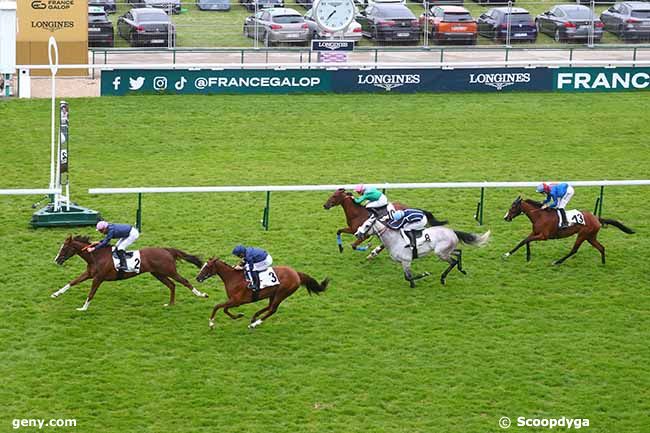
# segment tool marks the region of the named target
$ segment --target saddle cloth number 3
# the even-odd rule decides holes
[[[259,276],[260,278],[260,288],[263,288],[279,284],[279,280],[273,268],[268,268],[266,271],[260,272]]]

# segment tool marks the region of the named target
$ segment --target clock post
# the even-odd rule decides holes
[[[339,38],[333,37],[329,39],[312,40],[311,46],[311,50],[318,53],[318,63],[342,63],[347,61],[347,52],[353,50],[354,42],[343,39],[348,28],[353,21],[356,13],[356,8],[354,4],[354,0],[317,0],[314,5],[314,12],[315,20],[322,34],[326,32],[335,35],[340,35]]]

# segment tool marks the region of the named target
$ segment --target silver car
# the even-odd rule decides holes
[[[245,36],[258,39],[264,42],[264,45],[268,47],[278,43],[297,43],[304,44],[309,42],[311,33],[309,26],[300,13],[291,8],[272,8],[259,11],[257,14],[247,17],[244,24],[243,31]]]
[[[333,37],[333,34],[320,28],[315,20],[313,7],[305,13],[304,18],[310,29],[310,39],[328,39]],[[343,35],[343,39],[358,42],[362,39],[362,26],[356,21],[354,19]]]
[[[196,0],[196,5],[199,10],[229,11],[231,9],[230,0]]]

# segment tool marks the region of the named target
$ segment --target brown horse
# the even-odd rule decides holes
[[[629,235],[635,232],[616,220],[597,217],[588,211],[582,211],[584,218],[584,224],[576,224],[563,229],[558,228],[559,218],[555,209],[541,209],[542,204],[533,200],[523,200],[518,196],[503,219],[509,222],[523,212],[533,224],[532,232],[509,252],[505,253],[502,257],[507,258],[524,245],[526,245],[526,258],[529,262],[531,258],[530,242],[569,237],[577,234],[577,238],[571,251],[565,256],[552,263],[558,265],[562,263],[577,252],[583,242],[587,241],[600,252],[602,263],[605,264],[605,249],[597,239],[597,235],[602,225],[613,225]]]
[[[344,251],[341,237],[341,233],[354,234],[359,228],[371,215],[370,211],[362,205],[355,203],[354,198],[352,193],[348,192],[343,188],[339,188],[330,196],[323,206],[326,210],[339,205],[343,208],[346,219],[347,227],[338,229],[337,232],[337,242],[340,253]],[[444,225],[448,221],[438,221],[430,212],[422,210],[427,217],[430,226]],[[364,236],[355,240],[350,246],[356,250],[360,244],[368,238]],[[410,208],[407,205],[397,202],[392,203],[396,210],[402,210]],[[372,257],[375,256],[385,248],[382,245],[373,251]]]
[[[172,279],[180,283],[189,289],[198,297],[207,298],[207,294],[197,290],[184,278],[177,272],[175,260],[182,259],[200,268],[202,264],[201,260],[197,257],[173,248],[145,248],[140,250],[140,272],[122,272],[118,273],[115,269],[112,257],[111,248],[100,248],[90,253],[86,250],[91,243],[87,236],[69,236],[62,245],[54,261],[59,265],[63,265],[65,261],[78,254],[88,264],[85,271],[62,288],[52,294],[51,298],[56,298],[66,292],[69,288],[86,280],[92,278],[92,283],[90,291],[84,305],[77,311],[86,311],[101,283],[105,281],[112,281],[130,278],[146,273],[150,273],[170,289],[169,305],[173,305],[175,301],[175,285]]]
[[[215,325],[215,315],[219,309],[223,308],[225,314],[234,320],[244,316],[240,313],[234,316],[228,309],[269,297],[269,304],[254,314],[248,327],[253,328],[259,326],[262,322],[275,313],[282,301],[294,293],[301,285],[305,286],[310,295],[314,293],[318,294],[325,291],[329,283],[329,278],[325,278],[320,284],[307,274],[296,271],[290,267],[282,266],[272,267],[280,283],[260,290],[257,299],[253,300],[253,293],[247,286],[243,270],[234,267],[217,258],[213,258],[204,264],[196,278],[200,283],[216,274],[223,280],[228,300],[215,306],[209,319],[209,326],[212,330]],[[265,313],[261,318],[257,319],[261,313]]]

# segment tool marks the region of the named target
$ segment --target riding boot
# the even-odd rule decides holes
[[[120,263],[117,269],[119,271],[126,271],[128,270],[126,260],[126,252],[123,250],[116,249],[116,253],[119,259]]]
[[[418,257],[416,232],[414,231],[408,231],[406,232],[409,238],[411,247],[412,249],[412,257],[413,259],[417,259]]]
[[[567,219],[566,213],[565,209],[561,208],[559,209],[561,216],[561,223],[560,227],[561,229],[566,228],[569,226]]]
[[[251,271],[253,288],[252,289],[252,295],[253,301],[259,300],[260,282],[259,272],[255,271]]]

